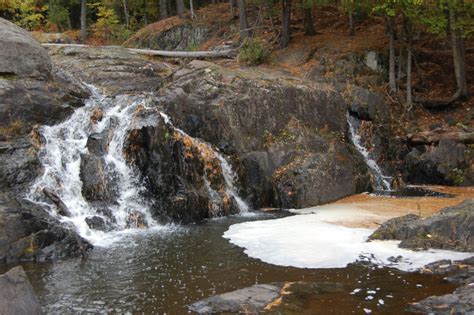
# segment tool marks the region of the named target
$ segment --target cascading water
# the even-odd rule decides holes
[[[240,197],[235,186],[236,177],[235,173],[230,165],[224,157],[218,152],[209,144],[199,139],[193,138],[196,141],[206,146],[217,158],[220,162],[223,176],[224,177],[226,192],[228,195],[233,197],[237,203],[241,214],[248,213],[249,211],[249,207],[247,203]],[[182,130],[178,128],[173,125],[169,116],[162,112],[160,113],[164,120],[166,124],[168,124],[174,129],[178,132],[187,137],[192,137]],[[211,196],[216,196],[213,198],[217,198],[218,194],[211,188],[206,178],[204,178],[208,189]]]
[[[375,160],[371,157],[369,152],[362,144],[360,135],[358,133],[358,129],[359,121],[348,113],[347,116],[347,120],[351,137],[351,141],[359,152],[360,152],[364,159],[372,174],[375,181],[375,190],[392,190],[390,182],[391,178],[392,177],[386,176],[383,174],[381,169]]]
[[[42,176],[38,178],[32,187],[28,198],[33,201],[42,204],[49,210],[52,216],[57,216],[54,206],[47,202],[42,193],[43,188],[51,188],[57,194],[68,208],[71,215],[70,217],[60,217],[61,220],[72,223],[80,234],[94,245],[105,246],[116,239],[117,234],[128,233],[135,229],[128,229],[127,220],[132,212],[138,212],[143,216],[149,227],[160,229],[165,227],[159,225],[152,219],[146,201],[140,197],[140,186],[135,172],[126,162],[123,155],[123,148],[126,137],[135,109],[140,105],[145,106],[150,96],[135,97],[128,95],[121,95],[114,97],[105,97],[95,87],[90,87],[92,95],[83,108],[77,109],[67,120],[60,124],[52,126],[43,126],[40,130],[45,142],[40,154],[40,160],[44,169]],[[117,192],[118,199],[107,205],[111,218],[107,218],[101,213],[99,208],[86,201],[82,194],[82,185],[80,174],[81,154],[87,154],[88,150],[86,146],[88,137],[92,133],[100,133],[107,128],[112,128],[108,151],[104,157],[108,172],[107,176],[113,176],[116,183],[114,188]],[[86,222],[86,218],[97,216],[114,221],[112,233],[91,229]],[[92,115],[99,109],[102,113],[102,119],[95,123],[91,120]]]
[[[44,169],[42,176],[38,178],[32,186],[28,198],[48,209],[51,215],[74,225],[80,235],[96,246],[107,246],[119,238],[118,236],[139,230],[129,226],[129,220],[138,212],[150,228],[157,230],[169,229],[171,227],[157,224],[152,218],[147,201],[142,198],[142,190],[137,173],[126,161],[123,154],[124,144],[136,110],[140,106],[148,108],[147,104],[155,98],[151,95],[134,96],[128,95],[120,95],[113,97],[107,97],[101,94],[97,88],[89,85],[92,95],[85,105],[74,112],[69,119],[58,125],[41,127],[40,131],[44,139],[44,144],[40,153],[40,160]],[[108,148],[104,155],[107,172],[106,176],[113,179],[116,200],[106,203],[107,215],[103,211],[104,203],[88,202],[83,195],[83,184],[81,180],[81,155],[88,154],[87,142],[90,134],[103,132],[110,134]],[[197,139],[193,139],[209,148],[219,160],[225,181],[226,193],[235,198],[241,213],[248,213],[248,206],[239,196],[235,187],[235,175],[225,158],[217,152],[209,144]],[[56,208],[43,194],[44,187],[53,190],[69,210],[70,216],[66,217],[57,214]],[[90,228],[86,220],[95,217],[99,217],[112,224],[112,231],[106,232]],[[165,114],[161,113],[166,123],[182,134],[188,136],[185,132],[173,126],[169,117]],[[208,185],[210,195],[217,199],[218,194]],[[94,121],[93,117],[99,111],[102,118]]]

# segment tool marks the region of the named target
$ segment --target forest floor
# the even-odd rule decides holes
[[[262,15],[262,9],[257,5],[249,5],[249,25],[253,25],[255,35],[263,41],[272,52],[270,61],[260,67],[282,70],[297,77],[306,77],[314,67],[320,57],[324,57],[331,64],[336,64],[338,60],[347,59],[354,55],[362,56],[369,51],[376,51],[388,56],[388,37],[385,32],[385,24],[383,19],[375,17],[363,17],[355,20],[355,36],[348,36],[347,15],[333,7],[319,7],[314,9],[313,14],[317,34],[313,36],[305,36],[300,11],[295,9],[292,16],[292,32],[290,46],[284,49],[278,49],[279,26],[280,22],[278,12],[271,19]],[[414,95],[420,99],[445,100],[455,93],[456,87],[450,42],[445,38],[438,38],[431,34],[424,32],[418,35],[414,43],[415,47],[413,82]],[[371,84],[369,88],[382,93],[391,107],[393,116],[398,118],[394,130],[402,136],[413,132],[437,129],[449,130],[474,129],[474,96],[465,102],[459,101],[444,110],[429,110],[416,103],[409,113],[405,109],[405,83],[402,76],[399,95],[389,95],[386,77],[381,84]],[[217,30],[212,37],[198,49],[207,49],[228,41],[238,41],[238,15],[232,19],[228,3],[223,3],[208,6],[198,11],[198,23],[210,25]],[[472,95],[474,90],[474,40],[467,42],[466,57],[468,85]],[[240,67],[237,61],[222,61],[229,67]],[[396,45],[396,54],[399,54],[402,43]],[[323,75],[329,77],[333,75],[330,69]],[[169,22],[175,23],[177,18],[170,18]],[[354,83],[359,84],[357,76]],[[167,19],[161,23],[166,24]]]

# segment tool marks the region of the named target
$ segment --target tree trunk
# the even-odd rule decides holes
[[[129,14],[127,6],[127,4],[126,0],[123,0],[123,5],[125,20],[126,25],[127,29],[128,29],[130,25],[129,24]]]
[[[235,9],[234,11],[235,5],[235,0],[230,0],[229,5],[230,3],[230,13],[232,20],[235,16]]]
[[[407,111],[410,111],[413,105],[412,92],[412,48],[410,43],[408,44],[407,55],[407,83],[406,87],[407,91],[406,90],[407,96],[406,105]]]
[[[250,36],[250,31],[248,26],[246,9],[245,0],[238,0],[239,12],[239,22],[240,34],[241,40]]]
[[[456,18],[453,7],[449,9],[449,21],[453,54],[453,58],[455,74],[459,97],[462,99],[466,99],[469,97],[467,85],[466,72],[465,49],[464,41],[461,36],[460,32],[455,28]]]
[[[354,16],[353,9],[351,8],[348,13],[349,21],[349,36],[355,36],[354,18]]]
[[[167,0],[159,0],[159,1],[160,19],[162,20],[167,18],[168,17],[168,13]]]
[[[394,18],[389,16],[388,20],[389,42],[389,82],[390,92],[395,93],[396,91],[396,87],[395,66],[395,25]]]
[[[194,12],[193,0],[189,0],[190,4],[190,6],[191,18],[194,19],[196,18],[196,16]]]
[[[412,90],[412,66],[413,54],[412,31],[412,26],[411,21],[405,18],[404,25],[405,23],[405,28],[407,44],[407,75],[406,92],[407,96],[406,103],[406,107],[407,111],[410,111],[413,105]]]
[[[280,46],[282,48],[287,47],[289,43],[290,39],[290,35],[291,13],[291,0],[281,0],[282,6],[282,30]]]
[[[144,17],[144,24],[147,25],[148,25],[148,17],[147,4],[146,0],[143,0],[143,4],[144,14],[143,19]]]
[[[399,51],[398,62],[398,66],[397,83],[397,91],[399,91],[402,78],[403,72],[403,47],[400,47]]]
[[[80,32],[81,38],[83,42],[87,39],[87,14],[86,1],[88,0],[81,0],[81,8],[80,23],[81,27]]]
[[[305,2],[304,0],[301,0],[301,7],[303,15],[303,23],[305,34],[306,35],[315,35],[316,33],[314,26],[312,11],[312,6],[308,6]]]
[[[185,9],[184,4],[184,0],[176,0],[177,9],[177,13],[179,17],[183,17]]]

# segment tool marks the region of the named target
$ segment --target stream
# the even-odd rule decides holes
[[[204,298],[260,283],[304,281],[342,283],[344,291],[327,294],[322,298],[315,294],[306,297],[295,314],[321,312],[327,314],[381,312],[385,314],[400,314],[409,302],[417,301],[428,296],[446,294],[455,288],[438,277],[406,272],[421,267],[426,263],[443,258],[466,258],[469,254],[437,251],[415,253],[399,249],[394,242],[364,242],[374,229],[342,226],[339,221],[362,216],[349,208],[349,212],[311,210],[306,212],[250,212],[249,207],[239,195],[235,174],[223,155],[201,139],[194,139],[211,152],[220,163],[226,194],[236,200],[240,213],[234,216],[210,219],[198,224],[185,225],[157,223],[152,217],[149,204],[141,195],[141,187],[136,170],[128,165],[123,155],[124,142],[137,106],[148,107],[149,95],[131,98],[125,96],[105,97],[92,87],[93,95],[86,105],[61,124],[40,129],[45,141],[40,157],[44,171],[31,188],[29,199],[46,207],[50,213],[77,230],[79,234],[95,246],[86,259],[74,258],[52,262],[22,263],[46,313],[138,313],[180,314],[188,312],[187,305]],[[89,153],[86,144],[91,133],[103,133],[111,130],[110,142],[104,158],[105,169],[113,184],[113,193],[118,196],[111,205],[111,214],[105,216],[99,205],[86,201],[81,192],[81,158]],[[384,175],[375,161],[361,144],[357,131],[357,122],[347,117],[353,143],[363,156],[376,181],[377,190],[390,190],[390,177]],[[71,212],[71,217],[60,217],[51,203],[42,194],[43,187],[52,187]],[[127,219],[136,210],[146,219],[148,227],[144,229],[129,226]],[[111,226],[110,231],[98,231],[87,225],[87,219],[99,216]],[[172,118],[161,112],[165,122],[181,134],[188,136],[185,132],[172,125]],[[99,108],[103,116],[99,123],[93,123],[90,119]],[[219,195],[208,185],[210,195]],[[6,271],[9,266],[0,266],[0,272]]]
[[[226,292],[256,284],[286,281],[328,282],[344,284],[344,292],[326,296],[322,299],[316,295],[304,306],[310,315],[323,310],[325,314],[363,314],[364,308],[389,314],[400,314],[408,303],[435,294],[445,294],[453,290],[454,286],[442,281],[441,277],[402,272],[396,269],[351,264],[344,268],[314,269],[276,266],[248,257],[241,248],[231,244],[221,236],[233,224],[249,221],[273,219],[287,215],[280,214],[262,214],[253,218],[243,217],[232,217],[209,220],[203,223],[161,232],[150,230],[141,234],[131,234],[107,248],[98,247],[91,252],[87,260],[75,259],[41,263],[23,263],[24,267],[46,313],[137,313],[182,314],[187,312],[186,305],[209,296]],[[373,299],[369,301],[367,291],[376,291]],[[355,295],[355,289],[362,289]],[[385,301],[382,306],[378,299]]]

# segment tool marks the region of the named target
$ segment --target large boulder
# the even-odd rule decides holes
[[[126,41],[123,45],[126,47],[139,48],[145,48],[159,50],[189,50],[203,43],[209,38],[210,34],[208,27],[200,25],[193,25],[190,20],[174,17],[169,19],[151,24],[140,30]]]
[[[29,33],[10,22],[0,18],[0,97],[2,101],[0,105],[0,132],[2,138],[22,136],[29,132],[34,124],[52,124],[62,120],[72,113],[74,107],[83,105],[82,99],[88,96],[87,89],[79,82],[52,67],[51,61],[45,49],[31,37]]]
[[[176,221],[185,222],[197,221],[211,217],[236,213],[238,208],[234,197],[227,192],[221,163],[212,147],[181,132],[165,121],[158,112],[151,110],[142,110],[137,116],[129,134],[125,151],[128,160],[140,170],[142,179],[147,189],[146,195],[154,204],[153,208],[156,215],[170,218]]]
[[[51,73],[52,65],[49,57],[47,53],[36,40],[33,39],[27,31],[4,19],[0,18],[0,75],[11,75],[21,77],[48,77]]]
[[[8,194],[2,194],[0,197],[0,263],[8,263],[20,261],[42,261],[55,259],[72,256],[84,255],[85,251],[92,247],[89,243],[83,239],[70,227],[60,222],[40,207],[30,202],[16,198]]]
[[[21,266],[19,266],[11,269],[3,275],[0,275],[0,296],[2,297],[0,300],[0,314],[5,315],[30,315],[41,314],[41,307],[26,274]]]
[[[415,147],[406,155],[405,159],[406,171],[408,180],[413,183],[424,184],[471,185],[474,183],[474,151],[464,144],[451,139],[443,139],[436,145],[419,145]]]
[[[435,248],[474,252],[474,199],[468,199],[458,205],[446,208],[440,211],[440,213],[424,219],[416,215],[412,214],[390,220],[381,225],[370,237],[371,240],[377,239],[386,240],[402,240],[399,246],[404,248],[419,249]]]
[[[185,68],[175,73],[171,84],[160,90],[160,104],[171,117],[174,123],[192,136],[205,140],[232,157],[231,161],[237,170],[245,193],[256,207],[269,206],[304,207],[332,201],[348,195],[367,190],[368,180],[366,169],[362,160],[347,142],[346,104],[340,95],[324,84],[313,85],[305,81],[285,76],[278,72],[249,68],[238,70],[224,68],[205,61],[193,61]],[[290,193],[288,186],[296,187]]]

